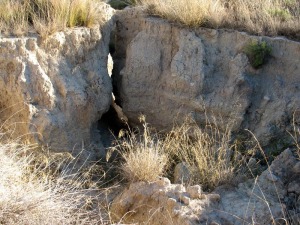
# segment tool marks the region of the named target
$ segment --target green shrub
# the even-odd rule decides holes
[[[272,51],[271,47],[267,45],[268,44],[264,41],[260,42],[256,41],[253,41],[246,46],[244,51],[246,54],[252,67],[256,68],[256,69],[261,67],[265,62],[266,64],[267,59],[270,55]]]
[[[275,10],[270,10],[269,12],[271,16],[278,19],[282,21],[287,21],[291,19],[292,17],[292,16],[288,10],[284,9],[273,9]]]

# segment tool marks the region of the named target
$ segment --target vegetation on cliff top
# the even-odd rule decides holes
[[[2,0],[0,3],[0,31],[6,34],[22,35],[33,29],[42,36],[46,36],[54,32],[62,30],[68,27],[83,26],[90,27],[98,23],[100,20],[101,13],[99,9],[99,0]]]
[[[131,2],[134,4],[145,6],[151,15],[158,16],[174,22],[177,22],[189,27],[197,27],[201,26],[213,28],[230,28],[248,32],[252,34],[274,36],[283,35],[295,39],[300,40],[300,1],[296,0],[183,0],[140,0]]]

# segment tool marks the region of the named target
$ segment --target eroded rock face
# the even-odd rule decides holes
[[[236,31],[216,30],[201,28],[194,30],[184,29],[157,18],[146,17],[142,12],[135,9],[127,9],[120,13],[117,23],[115,63],[118,67],[115,71],[115,84],[120,103],[131,124],[137,123],[139,114],[145,114],[148,122],[159,129],[168,129],[173,126],[174,121],[180,122],[189,114],[199,124],[205,123],[206,116],[214,116],[224,121],[218,125],[221,127],[234,121],[233,130],[248,129],[254,132],[264,146],[271,140],[277,138],[286,133],[286,129],[291,123],[291,119],[294,112],[299,109],[300,101],[300,43],[280,38],[256,37]],[[256,39],[266,41],[272,49],[272,54],[268,62],[259,69],[252,68],[244,51],[245,46]]]
[[[83,148],[91,149],[93,145],[98,155],[101,148],[101,143],[97,143],[100,134],[95,133],[97,126],[97,122],[108,109],[111,103],[112,86],[107,67],[107,59],[109,52],[109,45],[110,33],[114,26],[113,15],[113,10],[103,4],[104,19],[105,23],[100,27],[90,28],[78,28],[56,33],[44,40],[35,37],[15,38],[0,38],[0,94],[1,116],[3,127],[12,133],[12,137],[26,137],[29,141],[49,146],[56,151],[73,151],[77,152]]]
[[[238,185],[237,189],[230,190],[226,190],[226,188],[219,188],[216,192],[222,196],[220,202],[220,209],[225,211],[229,215],[235,215],[238,218],[231,217],[226,218],[234,224],[237,224],[237,218],[243,219],[247,221],[252,221],[256,224],[272,224],[273,220],[279,222],[283,222],[283,218],[288,218],[288,212],[291,216],[293,213],[300,215],[299,209],[295,209],[299,195],[296,190],[289,188],[292,186],[300,185],[300,182],[297,174],[293,171],[293,167],[300,161],[294,155],[290,149],[287,149],[276,158],[268,169],[263,172],[260,176],[253,180],[252,179]]]
[[[213,193],[206,193],[201,191],[201,187],[198,185],[186,187],[181,184],[171,184],[167,178],[161,178],[158,182],[148,183],[144,182],[132,183],[124,192],[114,199],[111,209],[113,219],[117,222],[121,221],[127,223],[171,224],[192,224],[207,225],[224,224],[229,225],[252,224],[267,225],[280,222],[284,222],[283,218],[288,219],[288,214],[300,217],[300,208],[296,209],[299,199],[299,193],[289,187],[300,185],[299,176],[292,171],[299,161],[293,154],[291,150],[287,149],[279,156],[274,161],[271,166],[258,177],[254,179],[250,179],[240,184],[236,187],[232,186],[225,186],[217,188]],[[290,200],[296,201],[291,204]]]

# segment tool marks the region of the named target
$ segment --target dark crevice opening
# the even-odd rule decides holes
[[[112,101],[110,107],[108,111],[102,115],[101,119],[98,122],[98,130],[100,131],[101,135],[101,140],[103,144],[106,149],[110,147],[112,147],[114,141],[115,141],[119,134],[120,130],[126,130],[128,129],[127,118],[124,114],[120,105],[117,104],[118,102],[115,97],[118,93],[116,86],[116,82],[114,78],[115,74],[118,73],[117,64],[114,59],[115,47],[115,29],[117,28],[114,28],[111,33],[111,36],[109,46],[109,53],[111,56],[113,63],[112,73],[111,78],[113,88],[112,95]]]

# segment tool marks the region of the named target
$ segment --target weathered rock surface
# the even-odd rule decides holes
[[[0,98],[2,126],[12,133],[12,137],[26,137],[29,141],[49,146],[56,151],[70,151],[75,150],[75,154],[84,147],[90,149],[94,146],[95,152],[101,153],[101,143],[97,143],[100,134],[96,133],[98,121],[104,112],[108,110],[111,103],[112,86],[107,67],[107,61],[109,50],[110,33],[114,26],[113,15],[113,10],[104,3],[103,8],[104,25],[93,28],[77,28],[55,33],[45,40],[41,40],[37,37],[11,38],[0,38]]]
[[[300,213],[300,209],[295,210],[297,202],[292,203],[288,202],[291,196],[296,202],[299,198],[299,194],[294,190],[288,190],[291,184],[299,186],[300,182],[296,175],[293,172],[293,168],[300,160],[295,158],[290,149],[287,149],[279,156],[274,161],[270,167],[255,179],[251,179],[234,187],[225,186],[217,188],[214,193],[205,193],[201,191],[201,187],[197,185],[185,188],[182,184],[171,184],[167,178],[161,178],[158,182],[148,183],[144,182],[132,183],[124,192],[114,199],[111,209],[113,218],[116,222],[121,221],[127,223],[132,223],[161,224],[165,225],[172,224],[216,224],[229,225],[252,224],[266,225],[273,224],[274,221],[279,222],[283,218],[287,218],[286,212],[292,210],[290,215]]]
[[[220,209],[230,215],[235,215],[236,218],[226,216],[228,221],[234,224],[239,224],[237,218],[244,220],[249,222],[252,221],[256,224],[272,224],[273,219],[279,222],[283,218],[287,218],[287,213],[291,208],[295,207],[295,203],[287,202],[290,200],[290,196],[295,194],[293,190],[289,190],[292,183],[299,185],[300,181],[296,179],[297,175],[293,171],[293,167],[300,161],[295,157],[290,149],[286,149],[283,153],[276,158],[268,169],[263,172],[260,176],[253,180],[249,180],[243,183],[239,184],[237,188],[226,190],[226,188],[217,188],[216,192],[221,195],[220,205]],[[294,196],[292,198],[298,199],[299,195],[300,194],[296,194],[298,197]]]
[[[205,123],[205,111],[209,117],[213,115],[224,120],[219,125],[235,122],[233,130],[246,129],[253,131],[263,146],[286,133],[287,127],[291,125],[291,119],[294,112],[299,109],[300,101],[300,43],[281,38],[257,37],[248,35],[242,32],[226,30],[215,30],[203,28],[192,30],[182,28],[158,18],[146,17],[141,11],[134,9],[128,9],[119,13],[119,19],[117,19],[115,64],[114,83],[119,102],[131,123],[138,123],[138,117],[141,113],[145,115],[149,123],[159,129],[167,129],[173,126],[174,121],[181,122],[189,113],[198,124]],[[252,68],[244,51],[245,46],[254,40],[264,40],[273,49],[269,61],[259,69]]]
[[[199,220],[196,212],[197,212],[206,206],[207,207],[212,199],[212,203],[218,199],[208,198],[201,193],[201,188],[198,186],[187,190],[182,184],[171,184],[167,178],[161,178],[159,181],[151,183],[141,182],[131,184],[129,188],[122,193],[121,195],[114,199],[111,209],[113,218],[116,222],[121,221],[127,223],[144,223],[156,225],[161,224],[167,225],[176,224],[189,225],[194,224],[198,224]],[[199,199],[195,198],[195,191],[198,191],[198,195]],[[190,195],[189,190],[193,196]]]

